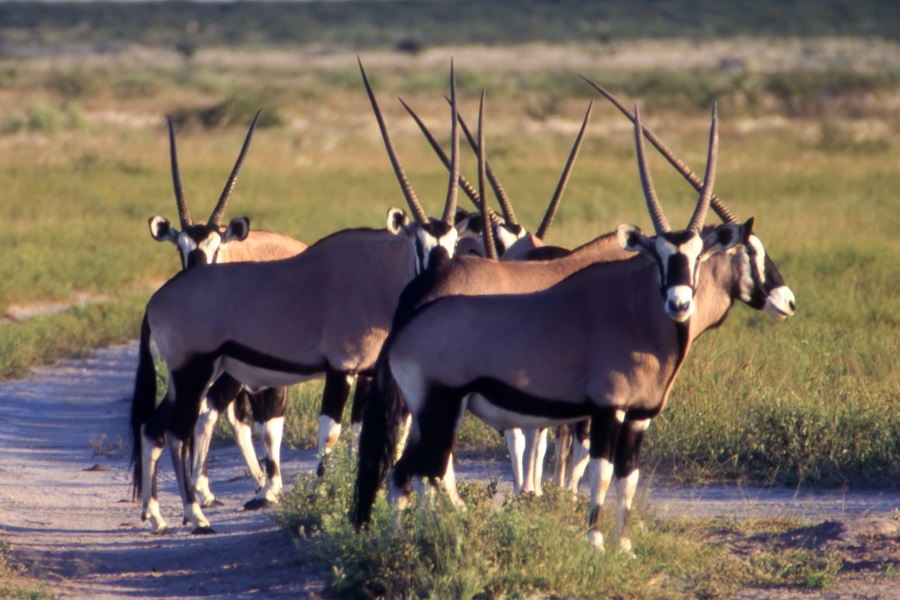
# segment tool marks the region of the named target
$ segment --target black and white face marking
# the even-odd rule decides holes
[[[215,264],[218,260],[219,251],[222,245],[234,241],[243,241],[249,233],[249,220],[243,217],[233,219],[224,230],[213,225],[205,224],[187,226],[182,232],[175,229],[168,220],[160,216],[154,216],[149,221],[151,235],[159,242],[167,241],[175,245],[179,252],[182,262],[182,268],[186,270],[198,265]]]
[[[753,308],[765,311],[771,318],[780,319],[792,316],[795,310],[795,298],[791,289],[785,285],[781,274],[773,262],[767,255],[761,241],[754,234],[750,234],[747,240],[740,249],[741,265],[741,271],[739,295],[740,300]]]
[[[424,271],[437,260],[452,258],[454,254],[458,236],[456,228],[442,221],[432,220],[428,224],[416,227],[415,236],[416,262],[416,273],[418,274]]]
[[[519,240],[523,238],[527,235],[527,231],[522,226],[517,224],[499,223],[493,227],[494,235],[498,245],[497,249],[498,256],[502,256],[509,249]]]
[[[695,311],[694,295],[696,288],[697,271],[700,264],[714,252],[720,250],[726,250],[738,244],[744,236],[744,226],[736,224],[724,224],[701,235],[692,231],[666,232],[650,238],[642,234],[639,228],[634,226],[620,225],[617,229],[617,236],[622,247],[627,250],[641,252],[654,260],[658,267],[660,280],[660,290],[665,300],[664,308],[669,316],[675,321],[681,323],[687,321]]]
[[[704,248],[703,240],[698,234],[691,232],[671,232],[658,235],[655,239],[657,262],[660,272],[661,290],[666,300],[665,309],[668,315],[677,322],[686,322],[693,314],[696,308],[693,298],[696,287],[696,274]]]

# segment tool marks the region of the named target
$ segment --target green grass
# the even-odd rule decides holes
[[[842,557],[826,549],[808,548],[779,541],[786,532],[803,532],[807,524],[785,519],[728,523],[687,520],[654,521],[640,508],[632,513],[632,534],[636,555],[633,559],[614,551],[599,554],[585,538],[586,499],[576,500],[548,485],[544,497],[494,498],[494,484],[464,484],[460,487],[468,508],[465,512],[452,511],[440,496],[431,506],[413,506],[399,517],[379,498],[370,528],[358,534],[346,519],[353,482],[354,464],[345,452],[338,452],[326,478],[302,477],[284,497],[276,519],[297,538],[298,558],[327,572],[328,593],[344,598],[510,598],[533,597],[598,598],[725,598],[745,588],[766,588],[773,585],[794,590],[829,588],[843,565]],[[726,540],[752,539],[750,556],[729,550]],[[603,520],[604,534],[612,541],[611,507]]]
[[[11,558],[11,548],[8,542],[0,535],[0,598],[22,600],[51,600],[55,596],[45,589],[44,583],[33,577],[20,565]]]

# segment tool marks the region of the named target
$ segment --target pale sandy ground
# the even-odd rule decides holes
[[[136,358],[136,344],[100,350],[94,359],[68,362],[36,371],[26,380],[0,383],[0,532],[13,547],[14,556],[45,578],[47,587],[61,598],[151,598],[220,597],[239,598],[306,597],[322,593],[323,578],[303,565],[302,554],[266,514],[240,510],[253,491],[234,447],[215,449],[210,469],[213,487],[226,506],[206,512],[219,535],[191,537],[187,528],[177,527],[174,535],[153,536],[139,519],[139,505],[130,501],[130,476],[126,452],[117,449],[117,439],[128,443],[126,424]],[[693,488],[669,488],[651,483],[639,491],[653,513],[660,517],[689,515],[720,518],[799,516],[818,524],[820,544],[836,548],[856,560],[876,560],[885,552],[897,558],[900,522],[892,516],[900,501],[896,494],[885,492],[820,492],[716,486]],[[900,584],[896,580],[864,578],[851,573],[832,590],[802,594],[794,591],[768,590],[746,592],[740,598],[900,598]],[[179,525],[180,512],[170,460],[164,456],[161,471],[161,505],[170,525]],[[508,487],[509,473],[506,463],[464,462],[460,469],[461,477],[499,478]],[[314,469],[312,452],[285,449],[284,463],[288,485],[296,473]],[[110,456],[96,453],[102,447]]]

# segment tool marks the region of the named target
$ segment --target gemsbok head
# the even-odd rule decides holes
[[[249,221],[246,217],[236,217],[224,228],[222,220],[236,183],[239,172],[249,146],[259,115],[258,111],[245,138],[241,151],[223,190],[207,222],[195,222],[188,206],[179,171],[174,127],[171,117],[167,118],[169,135],[171,170],[181,230],[177,229],[167,218],[157,215],[150,218],[148,222],[152,237],[157,241],[172,243],[178,250],[184,270],[199,264],[212,264],[218,261],[218,254],[227,244],[245,240],[250,232]]]

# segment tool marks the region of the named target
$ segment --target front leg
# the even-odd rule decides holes
[[[626,420],[617,444],[614,468],[614,475],[616,479],[617,499],[616,528],[619,550],[633,556],[631,541],[627,533],[627,526],[639,477],[639,453],[645,433],[650,423],[650,418],[636,421]]]
[[[319,428],[318,450],[319,464],[317,471],[318,476],[324,476],[326,459],[337,443],[341,432],[341,423],[344,407],[348,398],[352,379],[350,375],[328,368],[326,372],[326,377],[321,409]]]
[[[212,506],[217,502],[214,495],[209,487],[208,468],[208,459],[210,446],[219,414],[205,398],[201,404],[201,409],[195,429],[195,439],[194,458],[192,472],[192,486],[203,506]]]
[[[613,474],[614,468],[613,461],[618,437],[625,414],[624,411],[612,409],[603,409],[594,411],[591,424],[590,437],[591,495],[588,522],[588,536],[593,546],[601,551],[605,550],[603,535],[599,528],[600,514]]]

